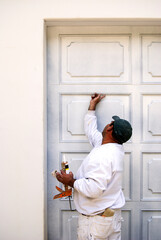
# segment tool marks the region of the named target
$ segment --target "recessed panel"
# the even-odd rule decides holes
[[[131,238],[131,210],[122,210],[122,216],[123,220],[121,224],[122,228],[121,226],[121,239],[128,240],[132,239]]]
[[[143,98],[143,106],[142,110],[143,120],[143,141],[148,142],[161,142],[161,120],[160,122],[161,116],[161,110],[160,112],[161,106],[161,96],[159,95],[144,95]]]
[[[130,72],[130,66],[131,62],[130,55],[130,36],[125,36],[117,35],[113,36],[93,35],[80,35],[82,36],[74,35],[69,36],[65,35],[60,35],[60,55],[61,83],[72,83],[76,84],[81,83],[99,83],[97,84],[108,82],[118,82],[122,83],[125,82],[129,82]]]
[[[78,153],[72,152],[74,153],[70,152],[72,153],[68,152],[68,153],[66,152],[65,154],[65,152],[61,154],[60,161],[60,165],[61,167],[61,162],[63,161],[67,161],[69,164],[69,170],[73,172],[74,176],[75,175],[82,162],[88,154],[89,153],[85,153],[81,152],[83,153],[76,152]]]
[[[68,129],[67,129],[71,134],[72,135],[84,135],[84,130],[82,124],[77,124],[80,123],[80,118],[81,120],[83,115],[84,117],[85,113],[85,109],[87,109],[88,103],[88,101],[82,101],[84,100],[76,101],[76,100],[68,103],[67,110],[67,115],[68,119],[67,120],[68,124],[67,125]],[[74,114],[74,118],[73,120],[73,116]]]
[[[151,42],[151,43],[148,47],[148,72],[154,77],[161,77],[161,40],[160,38],[160,42]]]
[[[86,94],[78,95],[64,95],[66,94],[62,95],[60,100],[61,104],[60,120],[61,118],[61,130],[60,128],[61,136],[61,141],[68,141],[66,142],[75,141],[87,141],[87,139],[84,132],[84,117],[88,110],[89,103],[91,98],[90,95],[84,95]],[[112,121],[112,116],[117,115],[128,120],[130,119],[130,96],[128,95],[111,95],[107,98],[103,99],[101,103],[97,108],[96,110],[96,114],[98,118],[98,129],[101,133],[106,125]]]
[[[160,83],[161,83],[161,36],[149,35],[147,36],[142,36],[142,64],[143,70],[142,68],[143,74],[143,82]]]
[[[160,100],[152,101],[148,106],[148,127],[149,133],[150,131],[153,136],[161,136],[161,120],[160,122],[161,116],[161,111],[157,111],[160,109],[161,109],[161,98]]]
[[[161,166],[161,153],[143,153],[142,158],[142,199],[145,200],[154,201],[152,200],[160,201],[161,199],[161,176],[160,172]]]
[[[160,158],[153,158],[150,162],[149,160],[148,166],[148,170],[149,174],[148,178],[149,182],[148,188],[153,192],[151,193],[157,193],[161,195],[161,176],[160,172],[161,166],[161,155]]]
[[[124,72],[124,68],[123,59],[124,49],[122,45],[118,42],[71,42],[71,43],[67,48],[67,59],[68,61],[67,70],[71,77],[105,77],[109,76],[118,77]],[[115,61],[117,58],[117,62]]]
[[[150,211],[142,211],[142,234],[141,239],[156,240],[160,240],[161,238],[161,211],[149,210]]]
[[[72,240],[70,239],[76,240],[77,238],[77,233],[78,217],[78,213],[77,211],[73,211],[61,210],[61,237],[62,235],[61,239],[66,240]]]
[[[84,117],[86,113],[88,110],[88,108],[90,100],[90,96],[86,95],[62,95],[61,98],[61,104],[62,102],[61,111],[61,119],[62,117],[61,123],[62,125],[61,126],[62,140],[65,141],[85,141],[87,140],[84,132]]]

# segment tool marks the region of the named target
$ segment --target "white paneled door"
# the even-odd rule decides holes
[[[58,193],[54,186],[62,186],[52,177],[51,172],[55,169],[59,170],[61,167],[61,162],[64,156],[69,163],[70,169],[75,174],[86,155],[90,152],[91,148],[84,134],[83,123],[83,119],[88,107],[90,99],[90,95],[95,92],[106,93],[106,98],[97,106],[98,126],[101,132],[103,127],[112,120],[112,115],[117,115],[130,121],[133,127],[133,137],[128,143],[124,144],[125,151],[124,168],[123,189],[126,199],[126,204],[122,212],[124,220],[122,224],[122,240],[157,240],[161,239],[161,131],[161,27],[107,26],[60,26],[58,27],[48,27],[47,32],[47,64],[48,86],[48,199],[48,240],[76,240],[77,224],[77,213],[72,200],[72,210],[70,210],[68,199],[61,199],[53,200],[53,196]]]

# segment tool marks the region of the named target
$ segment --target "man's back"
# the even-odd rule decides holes
[[[124,153],[122,145],[115,143],[108,143],[95,148],[91,151],[89,155],[85,158],[76,175],[76,179],[80,179],[75,183],[74,202],[75,201],[76,208],[78,208],[81,213],[89,215],[94,215],[99,212],[101,212],[105,209],[109,207],[115,208],[119,208],[123,206],[125,202],[123,194],[121,189],[122,182],[123,160]],[[86,205],[81,203],[86,203]]]

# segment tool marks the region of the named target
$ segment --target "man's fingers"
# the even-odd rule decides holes
[[[73,174],[70,170],[69,174],[72,176],[73,176]]]
[[[97,95],[96,100],[100,101],[107,95],[103,94],[98,94],[98,97]]]
[[[100,99],[101,94],[98,94],[96,92],[93,98],[93,100],[97,100]]]
[[[64,172],[65,171],[61,169],[60,171],[62,175],[67,174]]]
[[[101,101],[104,97],[105,99],[106,94],[101,94],[100,99],[101,97]]]
[[[62,180],[62,175],[58,172],[57,171],[56,176],[57,180],[60,181]]]
[[[90,97],[94,100],[101,100],[107,95],[105,94],[100,94],[96,93],[94,94]]]
[[[58,172],[57,171],[56,176],[57,178],[61,178],[63,176]]]
[[[98,97],[98,93],[93,93],[95,94],[92,94],[91,98],[93,99],[97,97]]]
[[[62,173],[56,172],[56,177],[60,179],[64,179],[62,178],[66,175],[68,175],[62,170],[59,171]],[[69,174],[72,176],[73,176],[73,174],[70,170]]]

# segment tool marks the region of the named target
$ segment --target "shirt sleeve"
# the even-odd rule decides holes
[[[85,133],[90,143],[93,147],[100,146],[102,142],[102,133],[98,131],[97,126],[97,119],[95,115],[95,111],[93,111],[89,110],[85,116],[84,121],[84,127]]]
[[[112,174],[112,167],[111,162],[110,162],[103,164],[104,160],[103,158],[101,163],[99,160],[99,159],[96,161],[91,161],[86,170],[85,177],[77,180],[74,183],[74,189],[78,191],[81,194],[87,197],[92,198],[97,198],[101,196],[106,189],[107,187],[108,182],[111,180]],[[97,153],[95,157],[96,158],[98,158]]]

